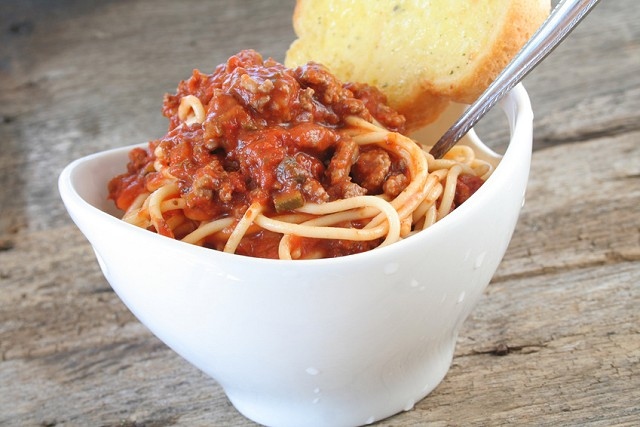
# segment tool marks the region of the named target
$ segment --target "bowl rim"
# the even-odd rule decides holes
[[[292,260],[268,259],[227,253],[187,243],[157,234],[125,222],[116,216],[92,204],[79,194],[74,181],[81,165],[109,156],[119,156],[130,151],[133,147],[145,147],[147,142],[108,149],[84,156],[69,163],[61,172],[58,179],[58,189],[63,202],[75,223],[79,226],[76,215],[91,216],[97,222],[105,221],[115,227],[129,227],[130,233],[140,233],[141,238],[161,239],[155,244],[168,245],[179,245],[175,249],[199,257],[215,257],[222,261],[229,260],[260,266],[282,267],[288,265],[324,267],[343,263],[369,262],[388,259],[389,251],[397,251],[408,245],[415,245],[436,235],[455,225],[457,219],[484,202],[492,192],[496,192],[496,185],[484,185],[468,200],[444,218],[429,227],[426,233],[417,233],[393,244],[363,252],[339,257],[307,260]],[[517,159],[531,154],[531,139],[533,116],[529,96],[521,83],[515,87],[498,103],[509,121],[510,135],[507,149],[487,182],[494,182],[507,179],[513,167],[512,159]],[[491,151],[472,130],[467,137],[484,150]],[[521,136],[525,135],[525,141],[513,141]]]

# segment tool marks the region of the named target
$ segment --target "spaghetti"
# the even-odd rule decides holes
[[[226,252],[266,258],[297,259],[343,256],[391,244],[428,227],[445,216],[477,190],[491,172],[491,165],[477,159],[470,147],[456,146],[442,159],[435,160],[424,147],[402,134],[405,119],[385,105],[383,95],[373,87],[355,83],[342,84],[323,67],[313,63],[291,70],[252,51],[241,51],[208,75],[195,70],[191,78],[180,83],[176,94],[164,96],[163,113],[171,123],[166,135],[130,152],[127,172],[112,179],[109,184],[109,196],[124,213],[122,220],[172,238]]]

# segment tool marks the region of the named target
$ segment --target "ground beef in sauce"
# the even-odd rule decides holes
[[[392,131],[404,131],[404,118],[389,107],[383,94],[371,86],[354,83],[343,84],[321,65],[312,63],[290,70],[271,59],[264,60],[256,51],[246,50],[237,54],[208,74],[195,70],[190,78],[179,83],[176,93],[165,95],[162,112],[170,120],[167,135],[149,143],[148,148],[132,150],[126,173],[116,177],[109,183],[109,196],[122,209],[126,209],[138,194],[158,188],[166,176],[153,168],[156,163],[177,180],[181,194],[186,202],[185,214],[193,221],[210,220],[229,216],[239,218],[252,202],[261,202],[269,213],[287,211],[308,202],[319,203],[362,195],[384,194],[389,198],[396,197],[410,181],[406,165],[381,148],[360,148],[349,136],[339,133],[347,116],[357,116],[369,121],[375,120]],[[277,234],[265,233],[245,240],[238,249],[238,253],[264,257],[277,257]],[[380,242],[306,241],[310,250],[328,251],[327,256],[338,256],[363,251],[375,246]],[[181,99],[191,94],[199,99],[207,113],[203,123],[185,124],[177,117]],[[456,203],[473,191],[476,185],[461,178],[463,185]],[[210,246],[218,248],[218,243],[210,241]]]

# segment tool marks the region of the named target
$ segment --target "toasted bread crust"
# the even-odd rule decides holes
[[[496,36],[491,48],[485,51],[482,58],[478,60],[474,71],[459,81],[457,87],[452,88],[450,93],[443,94],[453,101],[468,104],[474,102],[508,64],[544,21],[549,13],[550,6],[549,1],[531,0],[518,0],[510,2],[510,8],[500,32]]]
[[[471,103],[481,94],[537,29],[549,13],[550,0],[420,0],[416,1],[390,0],[371,2],[364,0],[298,0],[294,11],[293,22],[298,39],[293,42],[287,53],[285,64],[290,67],[297,66],[312,60],[324,64],[341,80],[365,82],[376,86],[384,92],[391,106],[406,116],[408,129],[414,129],[436,120],[450,102]]]

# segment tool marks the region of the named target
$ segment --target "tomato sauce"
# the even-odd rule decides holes
[[[209,74],[194,70],[190,78],[179,83],[176,93],[164,95],[162,114],[170,120],[167,135],[149,143],[148,148],[131,150],[126,172],[109,182],[109,195],[120,209],[126,210],[140,193],[153,191],[166,182],[167,174],[177,181],[182,198],[186,201],[185,215],[191,220],[199,221],[230,217],[239,219],[252,203],[260,202],[270,214],[290,211],[310,202],[318,203],[365,194],[384,194],[393,199],[410,181],[407,165],[384,150],[377,148],[361,148],[340,131],[347,116],[357,116],[370,121],[374,119],[392,131],[404,132],[404,118],[389,107],[383,94],[373,87],[354,83],[343,84],[319,64],[311,63],[291,70],[270,59],[264,60],[256,51],[246,50],[232,57]],[[333,242],[296,239],[303,252],[321,251],[326,256],[338,256],[366,250],[380,242]],[[254,256],[277,258],[277,236],[264,233],[244,240],[236,252]],[[181,101],[187,95],[196,96],[206,111],[204,121],[188,124],[181,120],[178,113]],[[220,245],[213,241],[208,244],[214,247]]]

